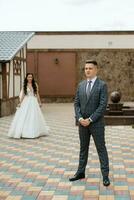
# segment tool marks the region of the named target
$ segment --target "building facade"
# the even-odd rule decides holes
[[[33,35],[33,33],[29,32],[0,32],[0,117],[8,115],[13,113],[15,110],[18,103],[18,97],[23,84],[23,81],[26,74],[26,60],[27,42]]]
[[[42,98],[50,99],[55,101],[61,99],[61,101],[65,101],[65,99],[68,101],[72,100],[75,94],[76,88],[79,81],[84,78],[83,68],[86,59],[94,59],[98,61],[99,67],[99,77],[103,79],[107,82],[109,91],[109,96],[112,91],[119,90],[122,95],[122,101],[134,101],[134,90],[132,86],[134,85],[134,32],[117,32],[111,31],[113,32],[37,32],[34,36],[28,43],[28,48],[27,61],[28,71],[34,73],[37,79],[39,84],[40,92]]]

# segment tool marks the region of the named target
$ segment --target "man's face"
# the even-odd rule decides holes
[[[87,63],[86,65],[85,63],[85,72],[86,78],[92,79],[93,78],[97,75],[97,70],[98,72],[97,67],[97,66],[91,63]]]

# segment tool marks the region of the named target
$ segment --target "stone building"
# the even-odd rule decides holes
[[[24,78],[26,74],[26,61],[27,41],[33,36],[33,32],[0,32],[0,117],[7,115],[8,115],[14,112],[16,108],[16,104],[18,103],[18,96],[20,92]]]
[[[107,82],[109,90],[109,94],[115,90],[120,90],[122,94],[122,101],[134,101],[134,47],[134,32],[116,32],[112,31],[94,32],[80,32],[37,32],[34,34],[31,32],[0,32],[0,116],[8,115],[14,112],[18,101],[18,97],[22,84],[26,72],[33,72],[38,83],[41,97],[47,101],[65,102],[73,100],[78,82],[84,78],[83,68],[86,59],[96,59],[99,65],[99,77],[103,79]]]
[[[37,32],[28,43],[28,52],[27,57],[28,71],[34,73],[37,79],[39,84],[40,92],[42,98],[50,99],[54,101],[62,101],[64,100],[69,101],[73,99],[75,92],[77,84],[83,77],[83,71],[84,63],[86,59],[95,59],[99,64],[100,68],[99,72],[99,76],[107,82],[110,93],[115,90],[120,90],[122,94],[122,101],[134,101],[134,36],[134,32],[130,31],[127,32],[123,31],[113,31],[83,32],[76,32]]]

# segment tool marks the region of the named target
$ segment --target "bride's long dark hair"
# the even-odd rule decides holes
[[[30,75],[32,75],[32,86],[35,96],[37,93],[37,85],[34,79],[34,77],[32,73],[27,73],[25,78],[24,81],[23,87],[24,91],[24,94],[27,95],[27,84],[28,82],[27,77]]]

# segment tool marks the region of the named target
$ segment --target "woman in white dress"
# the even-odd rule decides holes
[[[44,117],[40,108],[41,106],[40,95],[39,97],[38,87],[37,83],[35,81],[32,73],[28,73],[24,81],[24,84],[19,96],[20,102],[19,106],[16,112],[13,120],[9,129],[8,136],[14,138],[36,138],[40,136],[45,135],[49,133],[49,128],[46,124]]]

